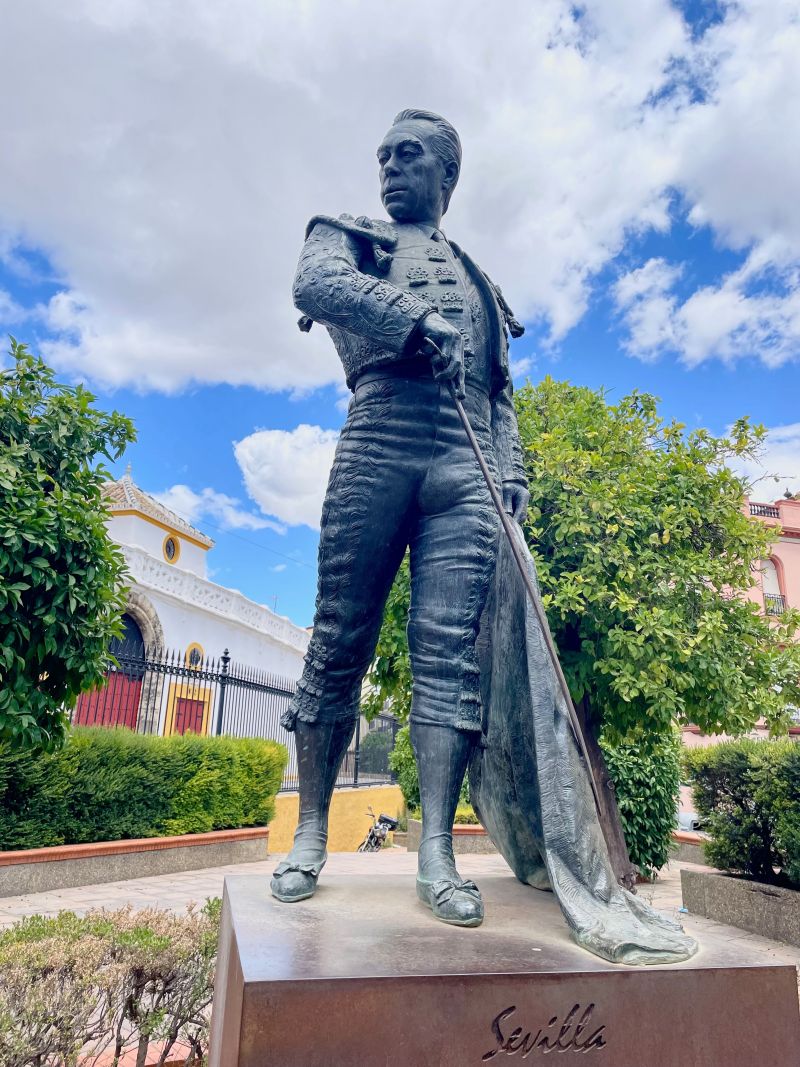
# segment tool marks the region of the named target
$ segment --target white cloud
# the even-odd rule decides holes
[[[285,533],[285,527],[242,508],[240,501],[225,494],[206,487],[198,493],[185,484],[176,484],[161,492],[151,494],[165,506],[192,524],[196,524],[205,518],[217,522],[223,529],[230,530],[246,529],[255,530],[268,528],[280,533]]]
[[[731,466],[754,486],[752,495],[754,499],[770,502],[783,494],[787,489],[793,493],[800,493],[800,422],[774,427],[769,429],[764,451],[757,460],[739,460]]]
[[[513,381],[524,379],[534,367],[535,361],[531,356],[510,359],[510,370]]]
[[[681,308],[684,359],[692,366],[714,355],[728,362],[754,353],[769,367],[779,366],[800,354],[800,259],[792,263],[783,251],[773,251],[765,246],[776,243],[770,240],[756,246],[740,269],[729,274],[719,285],[700,288],[691,295]]]
[[[180,0],[172,3],[29,0],[0,7],[0,98],[15,102],[0,115],[0,253],[13,258],[20,244],[42,248],[62,282],[60,292],[41,313],[57,337],[45,349],[51,361],[104,383],[175,391],[191,380],[304,390],[343,379],[325,332],[298,333],[290,297],[292,275],[307,218],[318,211],[380,214],[373,148],[396,111],[410,104],[432,107],[453,119],[465,143],[464,171],[445,226],[501,284],[519,316],[544,321],[556,342],[583,316],[597,273],[621,252],[630,233],[669,229],[674,190],[680,190],[694,223],[711,225],[721,241],[754,252],[781,240],[792,263],[800,257],[800,158],[793,136],[800,88],[798,0],[755,0],[725,6],[725,20],[696,42],[669,0],[510,1],[499,12],[483,0],[463,0],[457,7],[406,0],[402,18],[387,19],[384,6],[364,0],[285,2]],[[725,344],[693,327],[686,358],[725,357]],[[726,291],[707,304],[719,284],[701,297],[696,317],[722,313]],[[748,314],[778,327],[792,309],[758,307]],[[763,331],[742,336],[727,358],[763,341]],[[796,350],[788,333],[772,356],[784,360]],[[646,336],[659,337],[659,315],[641,327]]]
[[[699,44],[693,57],[695,70],[704,75],[708,95],[705,102],[685,110],[672,138],[680,183],[690,200],[692,221],[711,224],[721,237],[739,248],[778,238],[789,242],[797,256],[800,252],[800,154],[797,150],[796,123],[797,102],[800,95],[800,6],[796,0],[750,0],[726,5],[726,19],[711,29]]]
[[[302,424],[291,431],[273,430],[258,430],[235,444],[235,456],[241,470],[248,493],[264,512],[290,525],[304,524],[319,529],[323,499],[338,437],[338,431],[325,430],[317,426]]]
[[[644,265],[629,272],[618,279],[614,287],[615,300],[620,308],[628,308],[642,300],[663,294],[672,288],[681,273],[680,268],[669,264],[662,258],[651,258]]]
[[[626,347],[631,354],[647,360],[669,351],[677,352],[686,364],[692,366],[711,358],[718,358],[729,363],[743,357],[755,355],[769,367],[779,366],[800,353],[800,263],[792,263],[785,254],[767,247],[766,242],[755,247],[741,268],[728,274],[719,284],[700,287],[682,302],[673,290],[683,271],[661,259],[654,259],[620,277],[614,288],[614,298],[628,329]]]
[[[16,302],[6,290],[0,288],[0,330],[4,330],[21,322],[27,317],[26,311]]]
[[[335,404],[337,410],[346,415],[353,395],[346,385],[344,381],[338,383],[336,390],[337,397]]]
[[[623,313],[629,332],[627,344],[628,350],[644,359],[658,354],[664,349],[675,348],[677,344],[673,323],[676,301],[670,290],[681,275],[681,268],[670,265],[663,258],[651,258],[643,266],[630,271],[619,278],[612,289],[616,305]]]

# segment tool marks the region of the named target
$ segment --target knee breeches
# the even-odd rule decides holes
[[[395,378],[375,373],[360,380],[337,448],[323,508],[315,621],[301,680],[283,724],[292,730],[297,717],[306,722],[340,720],[357,716],[362,681],[374,654],[386,598],[406,549],[410,548],[411,600],[408,633],[413,680],[412,720],[471,730],[480,730],[479,674],[475,654],[477,630],[495,560],[498,521],[485,484],[446,387],[429,378]],[[475,433],[494,473],[489,398],[479,390],[469,391],[465,403]]]

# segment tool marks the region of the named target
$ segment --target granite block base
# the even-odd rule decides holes
[[[792,1064],[800,1046],[800,1025],[795,968],[763,965],[758,958],[743,958],[741,947],[709,935],[695,958],[677,966],[635,969],[610,965],[572,944],[552,896],[519,884],[511,874],[481,879],[487,919],[478,929],[459,929],[440,923],[415,899],[413,879],[407,876],[323,878],[314,899],[287,906],[271,899],[266,879],[238,876],[226,879],[211,1044],[210,1067],[462,1067],[504,1063],[508,1056],[535,1063],[552,1053],[581,1054],[582,1062],[607,1067],[748,1067],[756,1063]]]

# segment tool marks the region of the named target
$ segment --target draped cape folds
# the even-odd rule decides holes
[[[539,889],[553,889],[575,942],[589,951],[611,962],[635,965],[674,963],[693,957],[698,945],[678,924],[662,916],[616,882],[597,813],[587,767],[570,726],[565,699],[549,657],[543,633],[506,537],[501,533],[494,581],[482,619],[478,648],[483,706],[483,744],[477,747],[470,767],[471,800],[483,825],[519,880]],[[534,563],[516,523],[515,533],[538,597],[539,593]]]

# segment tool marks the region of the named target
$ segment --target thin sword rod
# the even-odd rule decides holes
[[[597,785],[585,741],[569,690],[550,631],[549,625],[530,578],[524,558],[517,543],[511,520],[506,511],[501,498],[463,405],[456,392],[452,379],[448,379],[447,384],[452,399],[484,478],[508,541],[531,603],[535,611],[556,676],[566,704],[569,721],[574,735],[585,760],[597,810],[601,813],[602,809]]]

